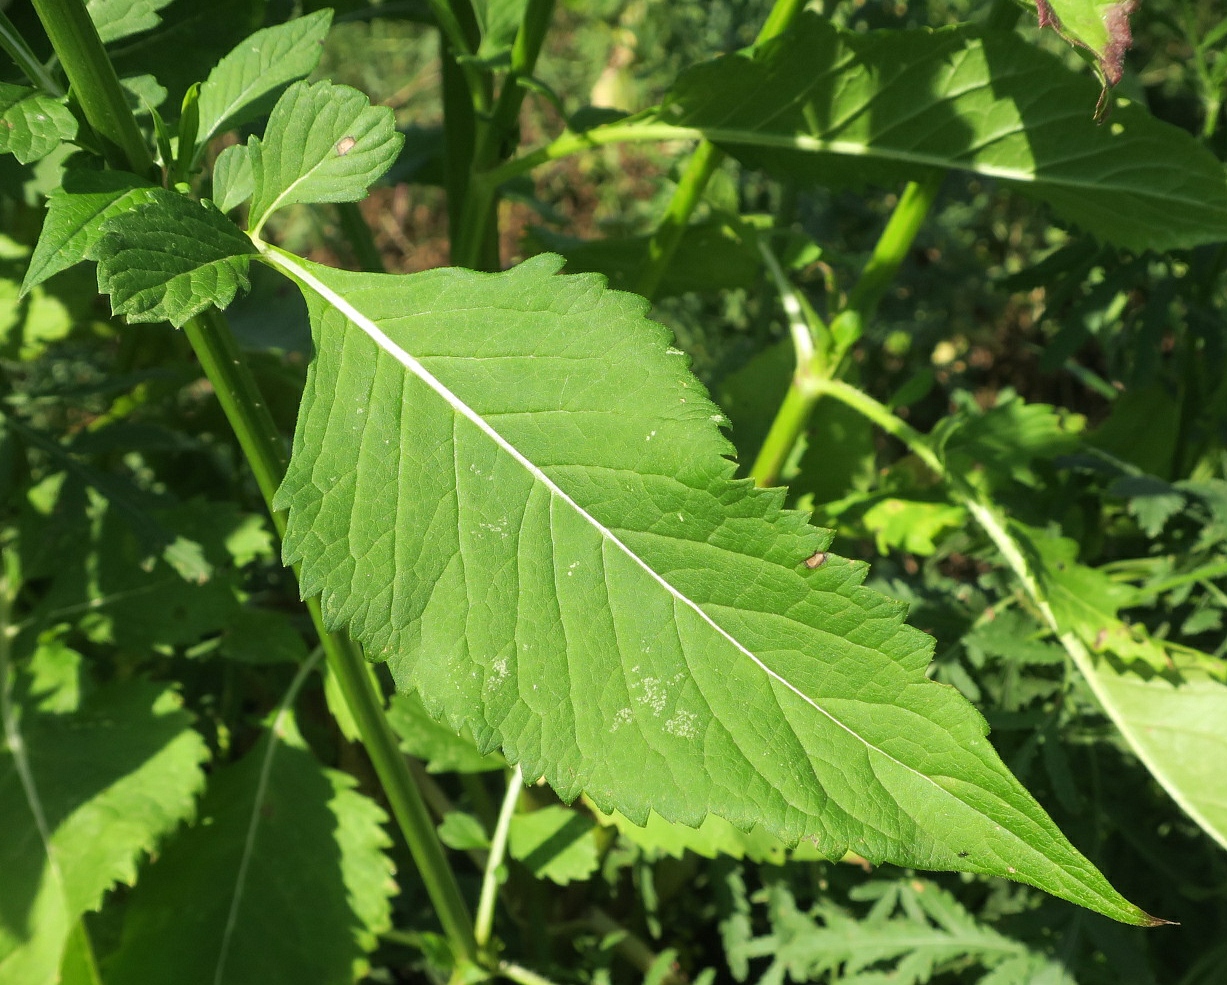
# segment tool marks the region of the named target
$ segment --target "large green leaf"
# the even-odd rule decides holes
[[[275,503],[289,512],[284,559],[301,563],[301,591],[320,595],[330,625],[348,625],[372,658],[387,660],[400,687],[416,689],[432,712],[551,783],[566,800],[584,792],[604,811],[617,809],[639,824],[654,810],[669,820],[697,825],[711,812],[747,829],[756,824],[791,844],[805,837],[831,858],[851,849],[871,860],[996,874],[1026,881],[1125,921],[1147,923],[1072,847],[994,755],[983,720],[954,690],[926,680],[931,640],[902,624],[902,606],[859,586],[866,568],[831,555],[810,567],[830,536],[780,508],[783,494],[734,480],[718,413],[661,327],[644,318],[645,301],[608,290],[594,276],[552,276],[561,261],[548,255],[496,276],[448,269],[401,277],[332,271],[264,246],[265,258],[301,283],[309,303],[316,351],[300,411],[291,466]]]
[[[23,164],[38,160],[75,136],[77,127],[76,119],[61,101],[32,88],[0,83],[0,153],[11,153]]]
[[[349,985],[366,971],[365,955],[375,945],[375,935],[389,926],[388,896],[394,890],[379,806],[354,790],[355,780],[321,765],[306,746],[287,711],[281,711],[273,727],[241,762],[215,773],[200,807],[201,821],[172,842],[143,875],[129,902],[121,945],[104,968],[107,985],[147,985],[158,981],[183,985],[302,985]]]
[[[310,85],[299,82],[291,86],[272,108],[264,142],[254,137],[248,142],[255,189],[250,216],[250,228],[258,232],[273,211],[294,203],[355,201],[365,196],[368,186],[393,163],[403,143],[403,136],[395,130],[393,112],[387,107],[372,107],[365,95],[350,87],[321,82]]]
[[[80,656],[58,644],[42,646],[25,672],[0,682],[0,707],[5,741],[0,760],[0,985],[49,985],[57,980],[61,956],[78,917],[100,905],[104,892],[117,882],[133,883],[138,859],[155,848],[159,838],[190,814],[203,779],[199,764],[206,756],[205,746],[173,692],[133,679],[91,693],[80,677]]]
[[[198,142],[202,147],[216,134],[256,118],[271,106],[271,100],[283,86],[311,74],[319,60],[323,41],[331,24],[332,10],[324,9],[284,24],[261,30],[251,35],[221,60],[201,85],[199,102],[200,118]]]
[[[1227,181],[1222,164],[1190,135],[1121,100],[1102,127],[1092,120],[1098,93],[1095,83],[1013,34],[962,28],[844,34],[816,15],[803,15],[793,30],[748,55],[733,54],[685,72],[659,112],[665,122],[698,129],[744,162],[807,180],[893,182],[949,167],[1000,179],[1050,203],[1059,215],[1101,238],[1131,249],[1188,247],[1227,238]]]

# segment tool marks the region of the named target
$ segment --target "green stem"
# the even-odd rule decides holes
[[[29,47],[20,33],[4,13],[0,9],[0,47],[7,51],[29,80],[44,91],[56,97],[61,97],[65,94],[63,89]]]
[[[477,952],[468,911],[429,816],[383,711],[382,699],[373,686],[360,648],[345,634],[328,630],[317,595],[304,602],[323,647],[330,671],[334,674],[391,809],[458,960],[477,961]],[[273,498],[288,462],[281,437],[222,315],[212,310],[185,323],[184,330],[214,389],[255,477],[280,537],[285,533],[285,515],[273,509]]]
[[[489,120],[476,127],[475,144],[458,224],[454,227],[453,262],[476,269],[494,270],[499,268],[497,213],[497,183],[481,181],[480,176],[494,168],[511,153],[518,141],[517,135],[520,111],[526,90],[519,81],[532,75],[554,11],[554,0],[529,0],[512,47],[510,67]]]
[[[653,297],[684,235],[685,229],[708,183],[726,155],[705,137],[700,142],[691,158],[660,223],[649,244],[647,261],[639,276],[636,290],[647,298]],[[776,0],[754,43],[757,47],[785,32],[806,6],[807,0]]]
[[[820,394],[796,385],[795,376],[772,423],[750,471],[750,475],[757,486],[765,488],[778,484],[781,472],[793,447],[806,425]]]
[[[855,410],[907,446],[909,450],[940,478],[949,479],[944,465],[924,435],[894,414],[890,409],[859,389],[840,380],[817,380],[812,385],[818,395],[829,395]]]
[[[473,181],[494,189],[512,179],[529,172],[541,165],[582,151],[624,142],[657,142],[677,140],[691,140],[701,138],[702,130],[659,123],[616,123],[599,127],[580,133],[566,132],[546,145],[503,164],[492,170],[475,176]]]
[[[132,172],[145,177],[153,177],[157,173],[150,150],[130,109],[115,72],[82,0],[31,0],[58,57],[84,114],[101,141],[105,158],[111,167]]]
[[[469,33],[460,23],[448,0],[428,0],[429,6],[440,30],[452,51],[468,87],[473,106],[479,112],[488,113],[490,106],[488,81],[484,73],[472,62],[475,52]]]
[[[337,213],[342,233],[352,248],[355,256],[364,271],[376,273],[385,273],[386,269],[370,228],[356,202],[347,202],[336,205]]]
[[[871,256],[849,296],[846,307],[858,313],[863,322],[868,322],[886,289],[893,279],[911,247],[936,197],[945,174],[940,171],[919,181],[908,182],[877,242]]]
[[[647,259],[636,286],[636,292],[651,299],[656,294],[664,275],[684,236],[687,225],[711,178],[724,159],[725,153],[705,138],[699,143],[678,184],[661,221],[649,242]]]
[[[838,340],[815,318],[806,316],[804,300],[787,280],[772,255],[764,248],[764,257],[776,283],[789,317],[797,358],[793,379],[749,474],[761,488],[775,485],[788,456],[805,427],[820,396],[838,383],[834,380],[844,353],[836,348],[848,342]],[[905,258],[939,190],[943,175],[939,172],[919,182],[908,183],[839,317],[863,323],[868,320]],[[891,424],[883,424],[884,430],[907,425],[888,411]],[[813,345],[813,330],[818,330],[820,346]],[[861,392],[849,386],[851,393]]]
[[[406,839],[448,939],[459,961],[475,963],[478,956],[467,908],[395,738],[383,712],[382,699],[373,686],[358,646],[343,634],[327,630],[318,597],[305,602],[332,670],[339,684],[399,826]],[[190,320],[183,328],[213,388],[253,472],[279,535],[285,532],[285,517],[273,509],[273,499],[288,460],[282,438],[222,315],[213,310]],[[117,137],[131,130],[140,136],[114,72],[80,0],[36,0],[36,7],[67,74],[77,92],[88,121],[100,132]],[[123,144],[115,142],[119,167],[143,173],[142,160],[149,160],[147,148],[141,140],[128,158]],[[86,99],[78,78],[101,88]],[[89,31],[81,29],[79,19],[84,18]]]
[[[551,980],[537,973],[512,962],[500,961],[498,965],[498,973],[508,979],[521,985],[556,985]]]
[[[522,769],[517,764],[508,780],[507,788],[493,835],[483,875],[481,891],[474,930],[474,936],[479,948],[485,949],[489,943],[492,928],[494,909],[498,888],[498,868],[502,865],[505,855],[510,825],[523,784]]]

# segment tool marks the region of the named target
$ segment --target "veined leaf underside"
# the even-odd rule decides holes
[[[814,570],[804,564],[830,537],[781,507],[782,494],[735,481],[715,408],[639,301],[605,289],[595,277],[553,277],[558,258],[540,258],[500,276],[445,269],[402,279],[329,271],[265,247],[264,256],[306,288],[318,348],[296,432],[294,459],[276,504],[291,511],[285,560],[302,562],[303,594],[320,593],[330,622],[347,625],[373,657],[387,659],[400,686],[417,688],[431,711],[548,779],[565,799],[585,791],[604,811],[614,807],[641,822],[653,808],[669,819],[697,825],[710,810],[745,828],[759,821],[788,842],[810,837],[830,856],[852,848],[872,859],[1031,878],[1028,863],[1063,841],[991,752],[982,719],[952,691],[924,679],[931,641],[902,624],[902,606],[860,587],[864,568],[836,558]],[[1067,893],[1093,869],[1069,849],[1082,878],[1062,875]],[[949,842],[952,827],[965,829],[973,850]]]

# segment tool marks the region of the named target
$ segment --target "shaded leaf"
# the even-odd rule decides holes
[[[489,837],[480,821],[472,815],[457,811],[450,811],[444,815],[437,829],[440,840],[448,847],[458,851],[485,850],[491,845]]]
[[[970,961],[994,973],[978,980],[1024,985],[1041,981],[1057,985],[1074,985],[1073,980],[1057,962],[975,920],[948,892],[929,882],[914,879],[892,883],[876,882],[863,886],[857,896],[875,901],[869,913],[862,919],[824,899],[807,911],[800,910],[787,886],[781,882],[770,883],[764,894],[770,933],[737,942],[729,961],[768,957],[772,962],[760,981],[780,983],[786,974],[794,982],[813,981],[828,975],[835,981],[926,983],[944,972],[960,970]]]
[[[79,654],[53,643],[38,649],[27,671],[0,683],[5,744],[0,751],[0,981],[4,985],[50,985],[57,980],[61,954],[80,915],[99,906],[104,893],[118,882],[134,883],[138,859],[156,848],[159,839],[190,814],[204,779],[200,767],[208,752],[173,692],[139,680],[122,681],[82,697]]]
[[[158,12],[171,4],[172,0],[88,0],[86,8],[104,44],[155,28],[162,22]]]
[[[283,559],[300,563],[303,594],[320,594],[327,623],[347,626],[373,659],[387,660],[400,689],[417,689],[427,707],[456,730],[468,724],[482,749],[498,746],[531,777],[544,775],[566,800],[584,792],[605,812],[616,808],[638,823],[653,809],[669,820],[696,825],[713,812],[744,828],[757,824],[789,844],[808,837],[830,858],[853,850],[871,860],[992,873],[1027,881],[1126,921],[1145,922],[1068,843],[994,755],[981,718],[952,690],[925,679],[931,642],[901,622],[902,606],[859,586],[865,569],[832,555],[817,569],[804,564],[830,537],[781,507],[782,494],[732,480],[718,414],[661,328],[643,317],[645,301],[606,290],[592,276],[553,276],[560,259],[545,256],[495,276],[447,269],[400,277],[329,270],[264,246],[265,258],[298,280],[308,299],[315,345],[289,470],[275,503],[290,512]]]
[[[170,321],[176,328],[210,306],[225,308],[240,290],[248,289],[248,255],[256,251],[248,239],[216,209],[170,191],[154,190],[152,202],[112,216],[103,224],[103,234],[91,248],[87,256],[98,261],[99,290],[110,295],[113,312],[133,322]]]
[[[11,153],[20,163],[25,164],[42,158],[76,135],[77,127],[76,119],[60,100],[32,88],[0,83],[0,153]]]
[[[1034,531],[1025,541],[1034,551],[1034,567],[1057,622],[1062,630],[1075,633],[1093,653],[1112,653],[1127,662],[1138,660],[1156,670],[1167,669],[1169,662],[1164,649],[1149,637],[1143,628],[1127,625],[1119,616],[1120,609],[1136,604],[1141,596],[1137,588],[1114,580],[1099,570],[1077,563],[1078,545],[1071,539],[1048,537]]]
[[[667,297],[692,291],[709,293],[732,289],[754,287],[762,271],[762,259],[757,246],[755,216],[733,218],[718,216],[689,225],[656,293],[657,297]],[[567,257],[567,271],[573,273],[598,272],[607,276],[614,288],[630,289],[648,257],[649,236],[620,237],[601,239],[581,239],[535,227],[526,238],[525,244],[530,252],[555,252]],[[785,268],[793,269],[817,260],[820,252],[805,235],[798,233],[777,245],[778,259]]]
[[[892,548],[926,556],[935,553],[937,549],[934,540],[947,531],[963,526],[967,519],[966,511],[961,507],[943,501],[933,502],[886,497],[879,500],[863,514],[862,521],[866,528],[874,533],[877,549],[880,554],[887,554]]]
[[[506,764],[500,755],[482,755],[466,729],[460,735],[434,720],[427,712],[415,692],[393,695],[387,710],[387,718],[400,740],[401,748],[406,752],[425,761],[427,770],[432,773],[451,772],[469,773],[486,772],[504,768]]]
[[[1194,670],[1156,675],[1121,671],[1102,658],[1096,665],[1092,684],[1106,711],[1147,768],[1184,811],[1220,845],[1227,849],[1227,772],[1222,768],[1227,756],[1227,684]]]
[[[48,197],[46,218],[22,285],[23,293],[55,274],[82,261],[101,237],[103,226],[108,219],[154,200],[155,187],[140,177],[125,172],[72,170],[65,173],[62,186]]]
[[[287,712],[240,762],[214,773],[200,808],[200,821],[171,842],[147,870],[129,899],[121,943],[103,968],[108,985],[141,985],[163,981],[184,985],[244,985],[248,983],[349,985],[366,971],[366,956],[389,923],[388,895],[394,890],[381,808],[355,790],[351,776],[322,767],[306,746]]]
[[[323,41],[331,25],[332,10],[324,9],[282,24],[255,32],[218,62],[200,88],[198,144],[203,147],[214,135],[258,118],[271,107],[273,100],[284,86],[311,73],[319,61]]]
[[[535,878],[546,879],[561,885],[589,878],[599,867],[598,849],[593,834],[596,824],[589,816],[564,807],[553,805],[532,811],[513,815],[509,828],[508,849],[510,855],[528,868]]]
[[[962,394],[960,411],[943,418],[934,429],[931,439],[952,474],[965,475],[974,470],[983,472],[993,487],[1009,481],[1035,486],[1038,481],[1031,467],[1033,462],[1071,453],[1078,447],[1080,434],[1085,422],[1083,417],[1046,404],[1026,402],[1011,390],[1004,389],[998,393],[994,407],[982,411],[970,394]]]
[[[1220,162],[1184,130],[1157,120],[1140,107],[1118,102],[1108,123],[1099,127],[1092,118],[1099,92],[1094,81],[1070,70],[1062,62],[1011,33],[981,32],[965,26],[929,31],[879,31],[864,35],[840,32],[819,16],[802,15],[791,30],[748,55],[734,53],[683,73],[659,113],[664,122],[697,129],[745,163],[774,172],[826,184],[868,181],[889,184],[949,167],[996,178],[1051,204],[1058,214],[1104,240],[1132,249],[1188,247],[1221,240],[1227,227],[1227,177]]]
[[[273,211],[294,203],[343,202],[356,201],[365,196],[368,186],[394,162],[405,138],[395,130],[392,109],[371,106],[366,96],[350,87],[321,82],[310,85],[300,82],[293,84],[278,101],[271,113],[264,142],[254,137],[248,142],[255,185],[249,228],[258,232]]]

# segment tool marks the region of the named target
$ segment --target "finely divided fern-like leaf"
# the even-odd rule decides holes
[[[1026,881],[1125,921],[1147,923],[1069,843],[995,756],[980,717],[955,691],[924,678],[932,643],[903,622],[903,606],[861,587],[865,567],[822,554],[830,535],[781,507],[783,494],[734,480],[720,415],[641,299],[607,290],[596,276],[555,276],[561,259],[547,255],[495,276],[447,268],[403,277],[335,272],[261,244],[265,259],[298,281],[308,300],[316,349],[297,425],[293,458],[275,505],[289,511],[284,560],[300,563],[303,594],[320,594],[328,622],[349,627],[371,658],[387,661],[400,687],[416,689],[432,712],[551,783],[567,800],[584,791],[603,811],[616,809],[641,824],[650,811],[693,826],[712,812],[747,830],[755,824],[790,843],[809,838],[829,857],[851,849],[874,861],[991,873]]]

